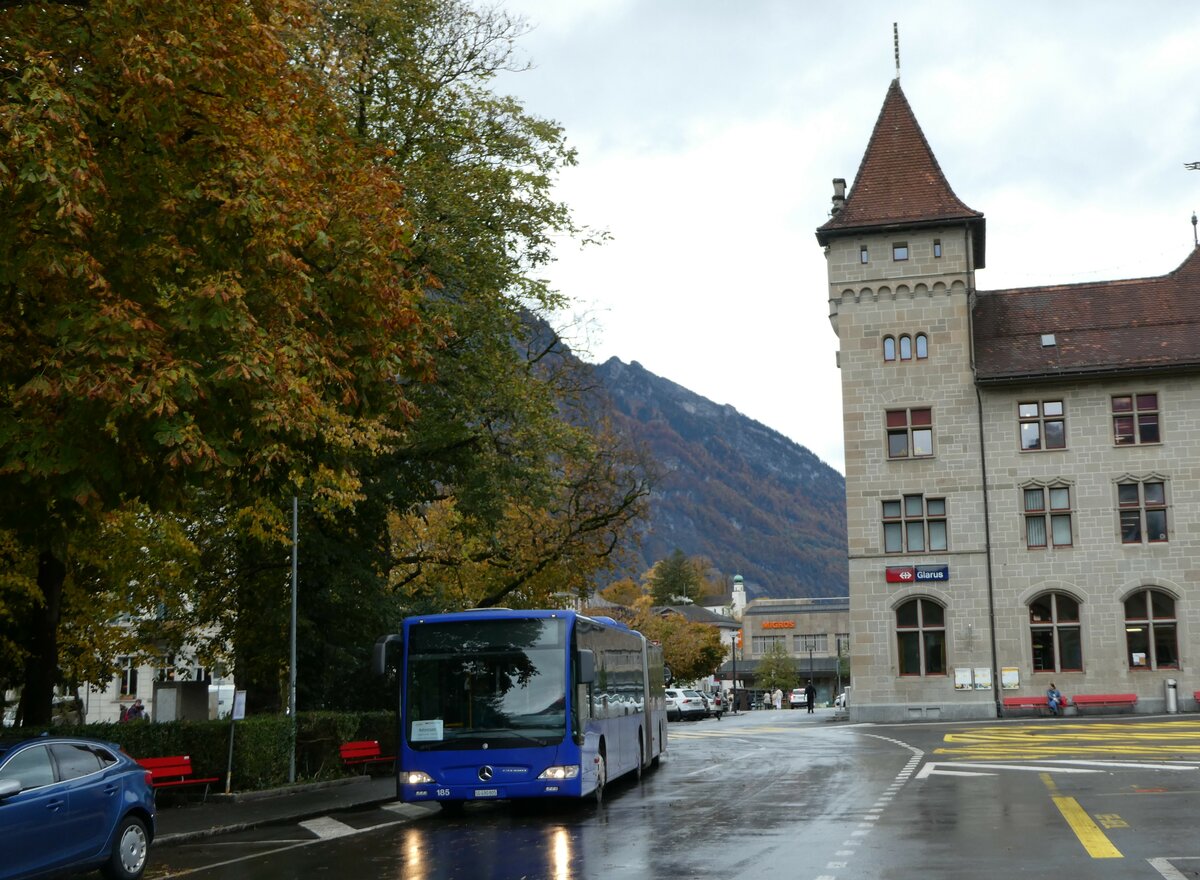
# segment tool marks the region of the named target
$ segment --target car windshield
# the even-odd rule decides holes
[[[701,699],[700,693],[692,690],[684,691],[684,695],[690,698],[695,699]]]

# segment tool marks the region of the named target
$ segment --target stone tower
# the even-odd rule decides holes
[[[979,405],[973,380],[971,320],[975,269],[984,267],[984,215],[968,207],[953,193],[896,79],[891,84],[849,193],[844,180],[835,180],[832,216],[816,232],[827,258],[830,319],[839,340],[838,362],[842,379],[854,700],[854,720],[900,720],[925,717],[987,717],[994,705],[991,687],[972,684],[966,695],[949,665],[951,637],[955,667],[991,668],[990,646],[973,634],[987,632],[988,598],[985,511],[982,494]]]

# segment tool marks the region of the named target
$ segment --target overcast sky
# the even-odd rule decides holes
[[[813,230],[827,219],[835,176],[852,181],[895,70],[891,23],[899,23],[902,87],[951,186],[964,203],[987,216],[987,268],[976,273],[980,289],[1150,276],[1173,271],[1193,248],[1192,212],[1200,205],[1200,171],[1185,171],[1184,162],[1200,161],[1200,4],[1179,2],[819,3],[781,0],[500,0],[500,5],[535,26],[519,45],[535,69],[500,79],[497,89],[518,96],[530,112],[559,121],[579,153],[579,166],[563,173],[556,191],[584,224],[608,230],[613,240],[594,249],[563,245],[546,276],[576,304],[558,323],[589,319],[568,333],[586,359],[631,361],[782,432],[843,472],[840,379],[835,363],[837,340],[828,321],[826,270]]]

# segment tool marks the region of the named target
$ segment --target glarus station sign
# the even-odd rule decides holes
[[[949,565],[917,565],[915,566],[890,566],[885,569],[886,583],[943,582],[950,581]]]

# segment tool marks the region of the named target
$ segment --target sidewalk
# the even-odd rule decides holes
[[[158,808],[155,846],[170,845],[264,825],[298,821],[341,810],[395,801],[396,781],[393,775],[379,777],[359,776],[265,791],[229,794],[211,792],[202,804],[194,801],[172,803],[175,797],[162,797]]]

